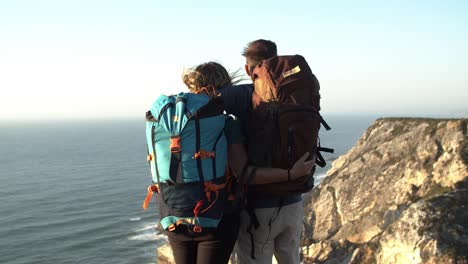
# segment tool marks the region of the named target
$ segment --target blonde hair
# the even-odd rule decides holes
[[[198,93],[206,93],[212,95],[217,95],[216,91],[222,87],[229,85],[236,84],[242,80],[237,71],[231,74],[220,64],[216,62],[208,62],[199,65],[193,68],[186,70],[183,74],[182,79],[184,83],[188,88],[191,92]]]

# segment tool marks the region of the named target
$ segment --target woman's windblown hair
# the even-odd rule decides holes
[[[194,68],[189,69],[184,72],[182,77],[183,81],[190,91],[194,93],[206,93],[210,95],[217,95],[217,90],[222,87],[235,84],[243,80],[239,75],[237,71],[231,74],[220,64],[216,62],[209,62],[198,65]]]

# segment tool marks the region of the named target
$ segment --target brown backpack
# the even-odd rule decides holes
[[[297,160],[306,152],[311,153],[310,158],[316,158],[316,163],[321,166],[326,165],[318,150],[331,150],[319,147],[318,134],[321,122],[326,129],[330,129],[319,114],[320,105],[319,83],[303,56],[297,55],[291,56],[279,56],[264,60],[253,69],[254,90],[252,100],[253,107],[250,120],[248,150],[250,162],[255,166],[274,167],[290,169]],[[265,193],[277,195],[285,195],[291,193],[301,193],[306,192],[313,188],[313,175],[314,169],[310,175],[305,175],[297,180],[279,183],[249,186],[249,193],[261,194]]]

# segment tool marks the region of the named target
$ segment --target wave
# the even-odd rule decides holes
[[[325,178],[326,176],[326,173],[322,173],[314,175],[314,182],[317,187]]]
[[[314,175],[314,178],[317,179],[322,179],[326,177],[326,173],[322,173]]]
[[[154,223],[148,223],[141,226],[136,230],[133,232],[135,233],[128,237],[128,240],[139,241],[149,241],[156,242],[156,246],[160,246],[160,245],[168,243],[167,236],[161,233],[156,229],[157,225]]]
[[[135,231],[137,232],[141,232],[149,230],[155,230],[153,231],[157,232],[156,228],[157,226],[157,224],[148,224],[146,225],[142,228],[138,230]]]
[[[162,234],[158,234],[155,232],[153,233],[146,233],[134,235],[129,237],[128,240],[139,241],[152,241],[158,243],[156,244],[160,244],[167,243],[168,242],[167,237],[167,236]]]

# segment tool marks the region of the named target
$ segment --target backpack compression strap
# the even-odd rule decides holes
[[[327,131],[330,130],[331,130],[331,128],[326,122],[320,114],[319,113],[320,118],[320,122],[324,127]]]
[[[324,167],[326,166],[326,162],[321,153],[320,153],[321,151],[329,153],[334,153],[334,149],[322,147],[320,145],[320,140],[318,143],[318,147],[315,152],[316,152],[316,164],[323,168]],[[330,130],[331,130],[331,128],[326,122],[320,114],[319,113],[320,118],[320,122],[324,127],[327,131]]]
[[[161,192],[159,190],[159,186],[157,184],[153,184],[155,185],[148,186],[148,192],[146,197],[142,205],[143,209],[146,210],[147,210],[149,204],[153,195],[155,192],[157,193]]]
[[[321,152],[334,153],[334,149],[322,147],[320,145],[320,138],[318,141],[318,146],[315,152],[316,156],[316,164],[322,168],[326,166],[326,162],[324,158],[321,153]]]
[[[181,177],[179,169],[180,169],[181,154],[180,137],[181,136],[172,136],[170,139],[170,147],[171,155],[169,169],[169,174],[172,180],[176,183],[180,183],[181,181],[180,177]]]
[[[200,132],[200,119],[214,116],[223,114],[224,109],[223,102],[221,97],[215,97],[210,99],[210,101],[204,106],[199,109],[194,115],[189,117],[194,119],[195,123],[196,141],[196,153],[193,155],[197,162],[197,166],[200,182],[205,182],[203,172],[202,166],[201,159],[209,157],[213,158],[215,161],[215,155],[214,151],[217,143],[222,135],[222,131],[217,139],[214,147],[211,152],[204,150],[200,148],[201,143]],[[213,177],[216,178],[215,168],[215,164],[213,165],[214,171]]]

